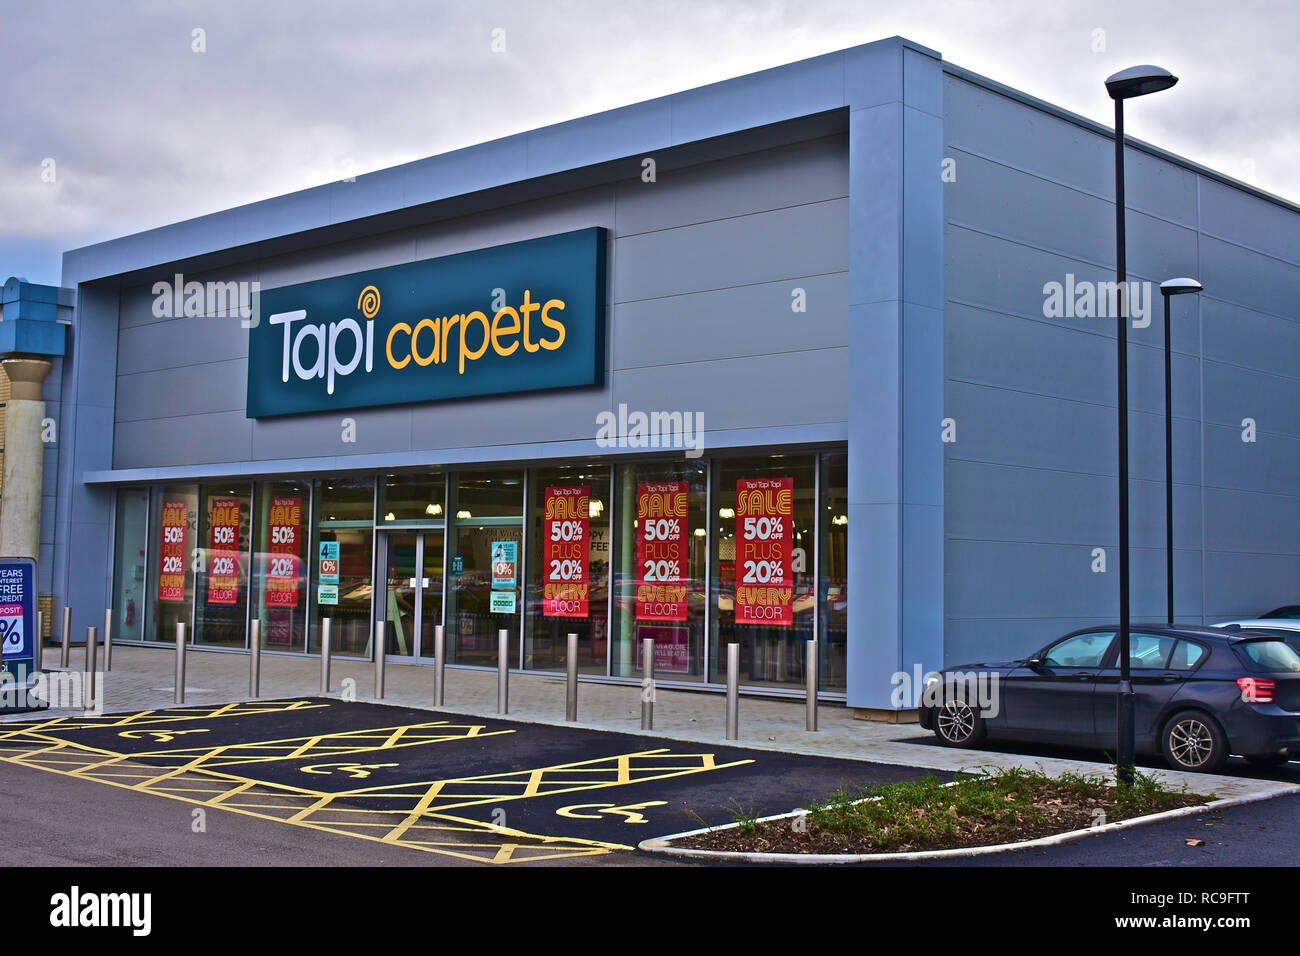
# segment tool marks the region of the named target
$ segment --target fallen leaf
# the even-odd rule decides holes
[[[1185,840],[1186,845],[1192,847],[1199,847],[1205,845],[1205,841],[1198,839],[1194,839],[1190,838]]]

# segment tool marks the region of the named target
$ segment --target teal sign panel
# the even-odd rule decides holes
[[[256,323],[250,328],[246,416],[254,418],[567,387],[602,385],[605,377],[606,230],[594,228],[259,292]]]

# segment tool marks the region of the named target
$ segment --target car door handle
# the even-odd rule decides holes
[[[1082,673],[1074,676],[1075,681],[1090,681],[1095,680],[1095,675],[1088,673]]]

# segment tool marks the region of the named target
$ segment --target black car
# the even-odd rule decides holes
[[[1139,754],[1162,754],[1174,769],[1213,772],[1221,767],[1232,752],[1259,766],[1277,766],[1300,753],[1300,655],[1278,636],[1244,630],[1133,624],[1130,636],[1130,668],[1135,698],[1135,732]],[[931,676],[921,697],[920,724],[949,746],[972,746],[987,737],[1101,748],[1113,752],[1116,745],[1119,672],[1115,625],[1075,630],[1022,660],[952,667]]]

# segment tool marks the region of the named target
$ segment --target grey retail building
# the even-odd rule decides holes
[[[638,642],[653,637],[658,680],[718,689],[729,643],[740,644],[742,686],[770,694],[801,694],[809,639],[816,639],[822,694],[886,720],[911,708],[904,680],[947,663],[1019,656],[1074,627],[1117,618],[1116,324],[1105,293],[1115,270],[1113,131],[946,62],[938,53],[896,37],[67,252],[60,290],[14,284],[3,318],[57,324],[62,354],[9,344],[7,363],[47,362],[42,408],[23,412],[29,452],[41,460],[38,584],[82,635],[111,609],[116,641],[170,642],[182,622],[196,647],[245,653],[254,619],[266,652],[317,653],[321,621],[331,619],[335,653],[368,657],[381,620],[389,656],[429,662],[434,626],[444,625],[449,665],[496,666],[498,630],[507,629],[513,668],[563,670],[566,633],[576,632],[586,680],[639,680]],[[1172,301],[1176,619],[1194,624],[1252,615],[1300,599],[1300,208],[1148,144],[1127,143],[1133,619],[1163,620],[1165,519],[1162,279],[1194,275],[1205,292]],[[56,426],[33,440],[31,420]]]

